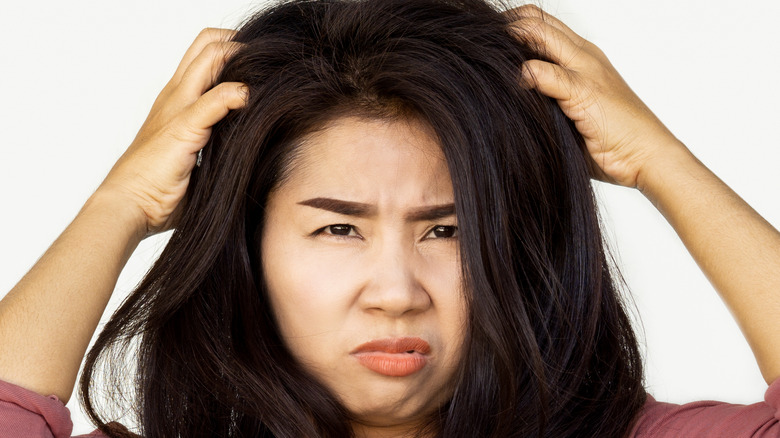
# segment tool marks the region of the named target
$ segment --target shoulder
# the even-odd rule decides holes
[[[778,379],[766,391],[764,401],[748,405],[731,404],[717,401],[700,401],[683,404],[676,404],[660,402],[649,396],[630,435],[631,438],[697,437],[718,438],[780,438],[780,379]]]
[[[0,429],[4,436],[20,436],[35,438],[71,438],[73,426],[69,409],[55,396],[44,396],[11,383],[0,380]],[[104,434],[97,430],[80,438],[107,438]]]

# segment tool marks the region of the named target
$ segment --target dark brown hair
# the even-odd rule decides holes
[[[507,25],[514,19],[482,0],[299,0],[281,2],[252,16],[234,38],[245,45],[228,62],[218,80],[248,83],[250,103],[215,125],[200,168],[194,171],[181,220],[160,257],[141,284],[111,318],[88,355],[79,390],[87,412],[103,430],[120,437],[120,428],[105,424],[111,417],[97,411],[96,378],[106,375],[105,391],[119,409],[132,409],[145,437],[267,436],[282,437],[351,437],[350,416],[331,393],[297,363],[284,345],[270,311],[261,270],[259,237],[267,195],[282,179],[299,140],[336,117],[351,115],[372,118],[414,117],[428,124],[442,146],[454,187],[463,274],[469,309],[468,336],[452,399],[431,417],[430,430],[440,437],[625,437],[645,399],[637,342],[605,254],[582,138],[554,101],[519,85],[520,66],[527,59],[542,57],[531,45],[516,38]],[[137,368],[130,393],[125,392],[127,359]]]

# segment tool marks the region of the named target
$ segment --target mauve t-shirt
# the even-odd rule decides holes
[[[767,388],[763,402],[747,405],[741,405],[712,401],[701,401],[679,405],[657,401],[649,396],[630,437],[639,438],[780,438],[780,377]],[[0,380],[0,437],[61,438],[70,438],[73,426],[69,411],[55,395],[46,397],[12,384]],[[82,437],[105,438],[102,433],[96,431]]]

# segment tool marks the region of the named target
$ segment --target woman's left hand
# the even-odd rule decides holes
[[[667,219],[731,311],[752,349],[765,380],[769,383],[780,377],[780,278],[780,233],[699,161],[666,128],[631,90],[599,49],[577,35],[562,23],[533,6],[525,6],[509,11],[517,19],[515,26],[518,38],[537,46],[552,62],[529,60],[523,66],[523,77],[528,85],[555,99],[583,136],[594,163],[595,177],[622,185],[639,188]]]
[[[593,176],[601,180],[629,187],[643,189],[642,172],[649,162],[677,149],[686,149],[635,94],[600,49],[574,32],[562,22],[533,5],[526,5],[506,12],[517,19],[512,25],[518,37],[536,47],[553,62],[531,59],[522,65],[522,75],[526,84],[557,100],[564,113],[574,121],[576,127],[583,137],[593,162]]]

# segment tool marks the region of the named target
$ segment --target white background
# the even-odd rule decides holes
[[[259,5],[241,1],[133,1],[45,1],[5,3],[0,14],[0,100],[0,297],[10,290],[74,216],[134,136],[159,90],[169,78],[192,39],[202,27],[232,27]],[[542,5],[603,49],[636,92],[691,150],[775,226],[780,225],[777,171],[780,155],[777,134],[780,117],[780,25],[780,3],[773,0],[729,1],[546,0]],[[766,387],[749,349],[731,317],[665,221],[637,191],[597,184],[614,250],[641,316],[648,388],[658,399],[679,402],[709,398],[742,403],[761,400]],[[164,237],[143,241],[123,273],[108,312],[134,287],[164,243]],[[74,397],[68,405],[74,413],[75,432],[89,432]]]

